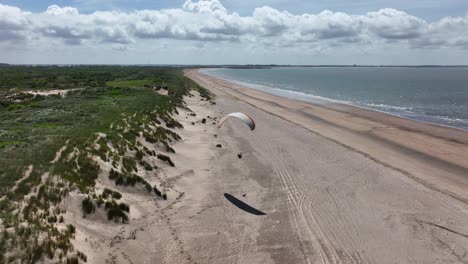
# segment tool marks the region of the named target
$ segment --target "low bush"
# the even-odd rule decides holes
[[[162,154],[157,154],[157,158],[168,163],[171,167],[175,167],[175,165],[170,158],[170,157],[167,156]]]
[[[145,161],[141,161],[139,162],[141,166],[143,166],[146,171],[152,171],[153,169],[153,167]]]
[[[135,154],[135,158],[140,161],[141,161],[144,155],[144,154],[141,150],[137,150]]]
[[[75,226],[71,224],[67,225],[67,228],[70,234],[74,234],[76,230]]]
[[[159,197],[163,196],[162,195],[161,191],[155,186],[153,188],[154,193]]]
[[[117,199],[117,200],[121,198],[122,196],[119,192],[111,190],[107,188],[105,188],[102,194],[102,198],[107,199],[109,196],[113,198],[113,199]]]
[[[119,206],[119,207],[121,210],[127,212],[128,214],[130,209],[128,205],[124,203],[120,203]]]
[[[117,207],[113,207],[109,209],[108,212],[107,217],[108,215],[108,220],[112,220],[116,222],[122,221],[120,222],[125,223],[129,222],[128,221],[128,217],[124,211]]]
[[[82,202],[82,211],[84,215],[84,217],[89,214],[94,213],[95,209],[95,205],[91,198],[90,197],[86,197]]]
[[[134,186],[138,183],[139,183],[145,186],[148,192],[152,191],[151,190],[151,185],[145,180],[139,176],[137,175],[132,174],[130,175],[117,172],[112,169],[109,174],[109,179],[110,179],[114,181],[116,185],[130,186]]]
[[[79,261],[77,257],[71,257],[67,258],[66,264],[79,264]]]

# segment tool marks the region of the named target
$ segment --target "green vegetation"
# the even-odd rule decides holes
[[[155,81],[151,80],[124,80],[120,81],[112,81],[106,82],[106,85],[109,86],[124,88],[130,88],[139,87],[143,87],[144,85],[148,85],[155,84]]]
[[[161,191],[155,186],[153,188],[154,193],[159,197],[163,196],[162,195]]]
[[[37,128],[52,129],[57,128],[61,125],[54,123],[38,123],[33,125],[35,126],[33,127]]]
[[[167,194],[163,193],[155,186],[153,188],[154,193],[159,197],[160,197],[165,200],[167,200]]]
[[[133,187],[142,186],[149,192],[166,199],[166,194],[156,192],[146,180],[136,174],[143,171],[153,171],[156,167],[145,161],[147,155],[160,158],[173,165],[169,157],[144,147],[137,139],[141,134],[147,142],[163,146],[166,152],[175,152],[169,144],[181,139],[173,129],[183,128],[171,115],[177,113],[177,107],[184,107],[183,97],[191,90],[198,90],[206,100],[211,100],[209,93],[182,75],[179,69],[154,67],[130,67],[112,66],[48,67],[6,66],[0,68],[0,217],[2,224],[0,228],[0,262],[34,263],[50,259],[64,263],[86,262],[86,256],[73,248],[71,241],[75,233],[75,227],[65,221],[62,201],[72,191],[85,194],[81,207],[84,217],[98,210],[106,210],[109,220],[125,223],[128,219],[129,205],[115,202],[122,197],[122,193],[106,188],[98,195],[94,187],[102,169],[99,164],[98,159],[113,165],[108,177],[117,185]],[[29,90],[68,90],[66,96],[54,95],[32,95]],[[153,92],[153,86],[163,87],[169,91],[167,96]],[[31,167],[29,175],[24,174]],[[58,224],[68,228],[58,228]]]
[[[83,215],[86,216],[86,215],[94,213],[95,209],[96,208],[94,203],[91,198],[87,197],[82,201],[82,207]]]
[[[145,186],[149,193],[151,190],[151,185],[145,180],[139,176],[137,175],[120,173],[111,169],[110,173],[109,174],[109,179],[114,181],[116,185],[130,186],[134,187],[137,183],[142,185]]]
[[[102,194],[102,197],[105,199],[109,198],[107,197],[112,197],[112,198],[117,200],[121,198],[122,196],[119,192],[111,190],[107,188],[105,188]]]
[[[116,222],[122,221],[120,222],[124,223],[128,222],[128,218],[126,214],[130,211],[130,209],[128,205],[124,203],[117,204],[113,199],[112,201],[105,202],[105,208],[107,211],[108,220],[112,220]]]
[[[24,142],[16,140],[14,140],[12,141],[8,141],[0,142],[0,148],[3,148],[11,146],[16,146]]]
[[[168,163],[170,166],[174,167],[175,165],[170,158],[170,157],[163,154],[157,154],[157,158]]]

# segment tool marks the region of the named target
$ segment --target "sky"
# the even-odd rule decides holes
[[[0,62],[16,64],[292,64],[296,65],[341,64],[392,65],[468,65],[468,0],[392,0],[257,0],[73,0],[0,0]]]

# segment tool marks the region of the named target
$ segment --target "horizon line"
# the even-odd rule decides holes
[[[468,67],[468,64],[186,64],[182,63],[180,64],[176,63],[172,64],[171,63],[153,64],[136,63],[132,64],[118,63],[108,63],[110,64],[102,63],[34,63],[0,63],[0,66],[173,66],[196,67]]]

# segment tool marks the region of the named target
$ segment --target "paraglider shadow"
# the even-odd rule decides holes
[[[224,193],[224,197],[230,202],[234,205],[238,207],[240,209],[246,212],[256,215],[266,215],[266,213],[254,208],[238,199],[232,195],[227,193]]]

